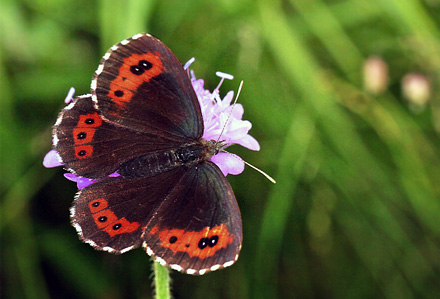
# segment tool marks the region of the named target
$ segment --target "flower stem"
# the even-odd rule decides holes
[[[169,269],[163,266],[159,263],[157,262],[153,262],[154,276],[155,294],[156,294],[155,298],[158,299],[167,299],[171,298],[170,293],[170,282]]]

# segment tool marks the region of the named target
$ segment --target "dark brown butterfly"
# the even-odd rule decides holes
[[[162,42],[147,34],[138,34],[112,47],[104,56],[91,83],[92,94],[78,97],[61,112],[54,127],[54,146],[66,168],[76,175],[99,180],[78,193],[71,210],[72,222],[82,240],[98,249],[116,253],[122,253],[142,245],[149,254],[162,264],[179,271],[198,275],[232,265],[237,259],[242,245],[242,229],[240,212],[231,186],[216,164],[209,160],[225,145],[220,141],[204,140],[202,136],[204,128],[200,105],[187,73],[172,52]],[[116,172],[118,176],[108,176]]]

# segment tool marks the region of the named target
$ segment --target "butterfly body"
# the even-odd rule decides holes
[[[75,98],[60,114],[54,127],[53,139],[55,148],[67,169],[79,176],[96,179],[95,183],[80,190],[71,209],[72,223],[82,240],[98,249],[116,253],[122,253],[142,245],[149,254],[162,264],[185,273],[199,275],[231,265],[237,260],[242,241],[241,215],[232,188],[217,165],[210,160],[226,145],[224,141],[203,140],[204,125],[199,102],[186,72],[172,52],[156,38],[146,34],[139,34],[114,46],[106,53],[93,78],[91,88],[93,93]]]
[[[119,168],[118,173],[125,177],[136,177],[149,176],[169,170],[176,167],[184,167],[189,168],[195,165],[209,160],[213,155],[217,154],[223,143],[201,139],[196,141],[181,145],[179,148],[145,154],[134,158],[126,162]]]

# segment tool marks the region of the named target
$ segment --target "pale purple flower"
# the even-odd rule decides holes
[[[52,149],[45,155],[43,162],[44,167],[48,168],[59,167],[57,166],[62,166],[64,165],[61,158],[57,152],[56,150]]]
[[[75,92],[75,88],[73,87],[71,87],[66,97],[64,102],[66,103],[64,104],[69,104],[73,99],[74,94]]]
[[[234,97],[234,92],[230,90],[222,100],[219,94],[219,89],[224,79],[234,79],[231,75],[219,72],[215,73],[222,78],[218,86],[211,92],[208,90],[204,89],[204,81],[195,77],[194,72],[191,71],[191,80],[200,104],[204,123],[204,129],[203,138],[207,140],[224,141],[229,146],[233,144],[237,144],[256,151],[260,150],[260,146],[257,140],[248,134],[252,126],[250,122],[242,119],[244,111],[242,104],[231,105]],[[211,161],[215,163],[221,170],[225,176],[229,174],[237,175],[244,171],[244,161],[236,155],[222,152],[221,152],[211,158]]]
[[[193,71],[191,71],[191,81],[198,98],[201,108],[204,124],[204,129],[203,138],[207,140],[224,141],[226,145],[225,148],[233,144],[238,144],[252,150],[258,151],[260,146],[257,140],[248,134],[252,126],[250,122],[242,119],[244,111],[242,104],[231,105],[234,97],[234,91],[229,91],[223,99],[220,96],[219,91],[224,79],[233,79],[232,75],[219,72],[216,73],[221,79],[220,83],[212,92],[204,88],[204,81],[196,78]],[[245,164],[241,158],[234,154],[224,152],[220,152],[212,157],[211,161],[217,165],[225,176],[229,174],[237,175],[243,172]],[[62,160],[58,153],[53,149],[47,153],[42,164],[47,168],[63,166]],[[90,185],[97,181],[96,179],[84,178],[71,173],[65,173],[64,176],[68,179],[77,183],[78,188],[81,189]],[[72,86],[66,97],[65,104],[71,102],[75,91]],[[184,68],[188,69],[194,59],[192,58],[185,64]],[[120,175],[116,172],[108,176],[116,177]]]
[[[55,149],[51,149],[45,156],[43,162],[43,166],[47,168],[59,167],[64,165],[61,158]],[[90,185],[96,181],[95,179],[91,179],[78,176],[72,173],[65,173],[64,176],[68,179],[77,183],[78,190]],[[72,101],[75,91],[74,87],[71,87],[64,101],[67,105]]]
[[[77,183],[78,190],[86,187],[92,184],[97,181],[96,179],[92,179],[79,176],[69,172],[64,174],[64,177],[69,180]]]

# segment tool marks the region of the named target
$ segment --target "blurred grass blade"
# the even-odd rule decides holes
[[[104,53],[113,45],[138,33],[144,32],[148,31],[148,26],[152,8],[156,1],[152,0],[116,0],[114,1],[100,0],[99,3],[100,36],[101,37],[102,53]]]

